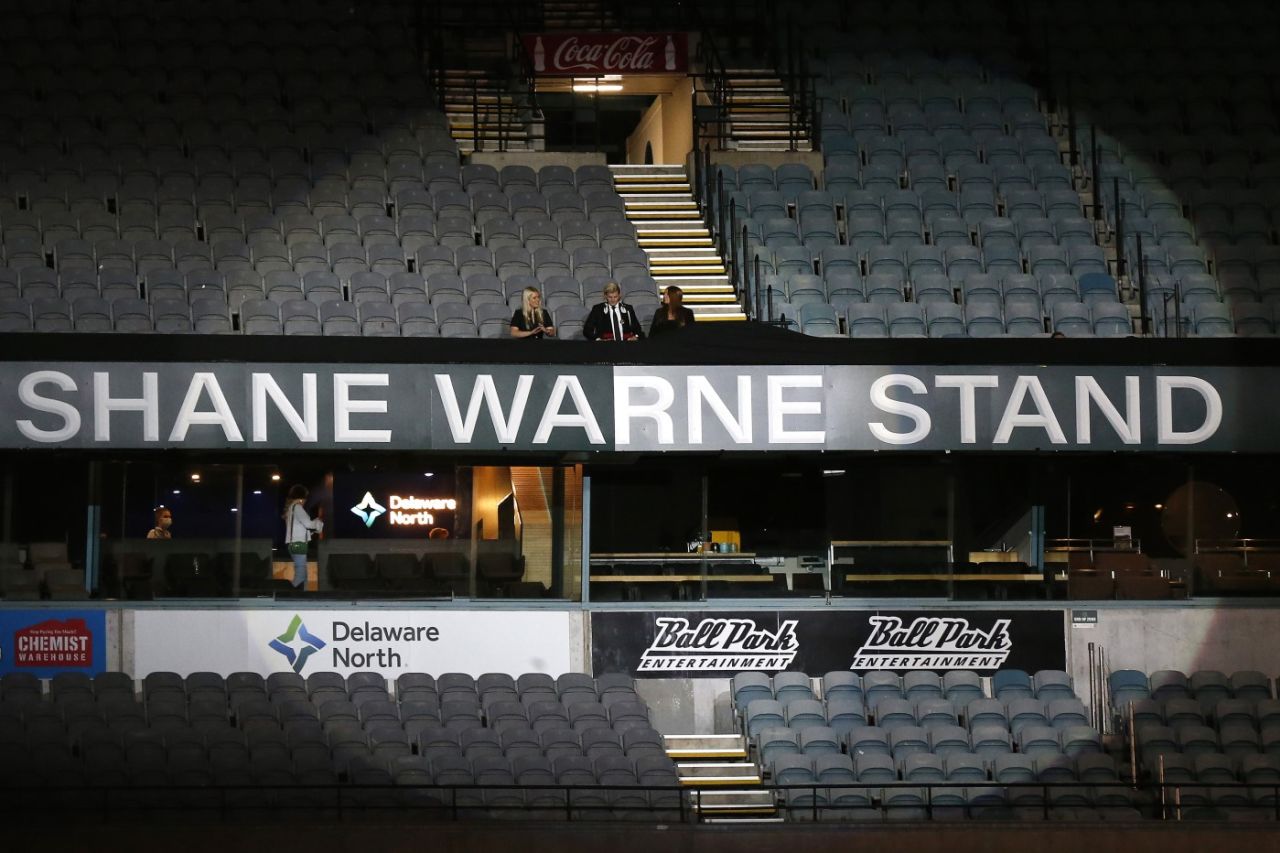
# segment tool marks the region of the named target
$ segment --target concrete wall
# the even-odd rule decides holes
[[[1088,647],[1091,642],[1104,653],[1106,670],[1135,669],[1149,672],[1162,669],[1175,669],[1187,673],[1202,669],[1226,671],[1257,670],[1274,677],[1280,670],[1280,662],[1275,653],[1275,645],[1280,636],[1280,609],[1225,604],[1220,606],[1106,607],[1097,609],[1097,625],[1072,625],[1068,635],[1069,666],[1080,693],[1088,681]]]
[[[805,163],[817,177],[823,174],[823,156],[821,152],[759,151],[712,151],[711,160],[713,164],[722,163],[736,168],[748,164],[765,164],[774,167],[787,163]]]
[[[606,155],[598,152],[475,152],[467,157],[467,162],[474,164],[486,164],[498,169],[508,165],[524,165],[536,170],[545,165],[562,165],[574,168],[584,165],[606,165]]]
[[[651,146],[654,164],[678,165],[683,163],[692,149],[692,103],[693,95],[692,82],[686,78],[676,78],[673,89],[667,93],[659,94],[643,115],[636,128],[627,140],[627,163],[643,165],[646,145]]]

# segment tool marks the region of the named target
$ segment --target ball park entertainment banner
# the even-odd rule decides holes
[[[0,448],[191,449],[332,449],[621,452],[684,451],[1114,451],[1274,452],[1280,448],[1280,395],[1266,392],[1280,384],[1280,371],[1270,367],[1048,366],[931,365],[921,366],[706,366],[317,364],[11,362],[0,364]]]
[[[1020,669],[1030,672],[1043,669],[1065,669],[1066,641],[1064,612],[1051,610],[969,611],[849,611],[821,612],[803,610],[723,612],[691,611],[598,611],[591,613],[593,673],[622,672],[649,678],[729,677],[740,671],[800,671],[815,675],[831,671],[971,670],[988,674],[998,669]]]

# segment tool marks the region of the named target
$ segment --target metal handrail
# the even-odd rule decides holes
[[[345,816],[378,812],[412,814],[459,821],[490,818],[493,809],[529,815],[552,813],[568,822],[623,819],[618,809],[648,820],[702,822],[701,787],[691,790],[678,785],[530,785],[508,784],[431,785],[364,784],[330,785],[161,785],[121,787],[110,785],[55,785],[36,788],[13,784],[0,787],[0,811],[12,822],[15,815],[43,821],[42,807],[56,810],[61,819],[79,812],[121,818],[127,815],[179,810],[186,815],[204,813],[223,822],[236,813],[307,812]],[[1116,792],[1112,798],[1086,798],[1089,809],[1136,811],[1142,800],[1136,793],[1150,794],[1159,809],[1142,822],[1181,821],[1187,817],[1187,790],[1243,792],[1245,802],[1232,803],[1230,808],[1256,809],[1280,819],[1280,782],[1171,783],[1158,768],[1154,779],[1143,784],[1136,779],[1099,782],[1063,781],[930,781],[854,782],[844,781],[766,782],[754,790],[770,793],[773,807],[787,816],[803,815],[814,821],[841,819],[852,808],[878,812],[917,810],[923,820],[933,820],[941,809],[971,817],[1003,818],[1012,814],[1049,820],[1058,809],[1078,809],[1082,803],[1055,801],[1054,792]],[[961,793],[952,801],[937,802],[942,794],[987,789],[993,794],[988,802]],[[507,791],[521,795],[521,802],[485,802],[484,794]],[[608,791],[640,795],[624,805],[609,801]],[[915,802],[893,802],[895,791],[919,791]],[[652,803],[650,793],[673,795],[668,803]],[[584,798],[603,794],[603,802]],[[1212,795],[1204,806],[1214,808]],[[1271,795],[1265,800],[1254,792]],[[277,801],[278,794],[290,801]]]

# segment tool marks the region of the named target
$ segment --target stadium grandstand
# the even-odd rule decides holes
[[[1267,60],[1280,35],[1280,13],[1270,4],[781,0],[471,0],[48,1],[0,3],[0,836],[62,850],[263,847],[483,850],[835,849],[912,845],[924,850],[1275,850],[1280,809],[1280,498],[1280,403],[1266,389],[1280,381],[1280,76]]]

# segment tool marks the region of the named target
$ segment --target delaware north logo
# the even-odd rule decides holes
[[[350,511],[361,519],[367,528],[371,528],[375,521],[386,512],[386,508],[377,502],[370,492],[366,491],[365,495],[360,503],[352,507]]]
[[[310,656],[325,647],[326,643],[309,632],[299,616],[295,614],[285,632],[271,641],[268,646],[286,658],[294,672],[300,674]]]

